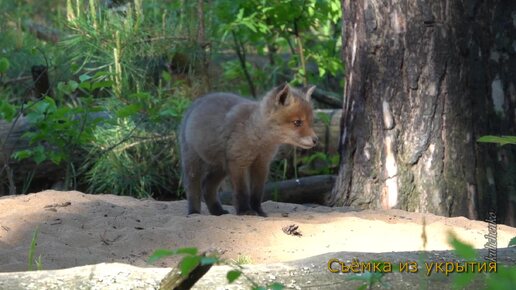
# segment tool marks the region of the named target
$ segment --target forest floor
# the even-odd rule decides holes
[[[45,191],[33,194],[0,198],[0,272],[26,271],[28,267],[28,255],[34,231],[38,230],[37,244],[34,257],[41,257],[43,270],[59,269],[105,262],[117,262],[143,267],[173,267],[178,258],[168,258],[149,265],[146,260],[156,248],[172,249],[180,247],[197,247],[200,251],[216,249],[223,253],[222,257],[252,264],[267,264],[293,261],[335,252],[366,253],[418,252],[423,249],[422,227],[425,218],[427,243],[424,249],[430,251],[444,251],[452,249],[447,241],[449,232],[455,233],[459,239],[481,250],[487,242],[488,226],[486,222],[469,220],[463,217],[447,218],[430,214],[412,213],[399,210],[369,210],[359,211],[346,208],[332,208],[314,205],[298,205],[268,201],[262,205],[269,217],[225,215],[219,217],[208,215],[205,207],[200,215],[186,216],[186,201],[163,202],[149,199],[143,200],[113,195],[93,195],[76,192]],[[507,247],[510,239],[516,236],[516,228],[498,224],[497,239],[499,248]],[[298,235],[288,234],[282,229],[293,225],[297,226]],[[355,257],[338,257],[347,264]],[[234,213],[233,207],[225,206],[230,212]]]

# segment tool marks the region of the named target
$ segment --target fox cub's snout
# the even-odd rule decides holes
[[[313,112],[310,98],[315,88],[297,89],[286,84],[269,91],[260,102],[255,102],[233,94],[223,93],[215,93],[197,99],[185,114],[181,127],[180,140],[182,170],[188,202],[188,214],[200,213],[201,205],[201,197],[203,197],[210,213],[214,215],[219,215],[228,213],[220,204],[217,194],[220,183],[226,176],[230,177],[233,188],[233,201],[237,214],[257,215],[266,216],[261,206],[264,184],[267,178],[270,163],[280,144],[289,144],[306,149],[313,148],[317,144],[318,139],[313,129]]]

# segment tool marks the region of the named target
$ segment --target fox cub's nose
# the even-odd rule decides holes
[[[314,146],[317,145],[319,138],[317,136],[313,136],[315,137],[312,137],[312,141]]]

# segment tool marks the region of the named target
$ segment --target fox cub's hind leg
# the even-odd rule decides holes
[[[204,196],[205,202],[211,214],[219,216],[219,215],[228,214],[229,212],[223,209],[221,205],[217,195],[217,191],[221,182],[225,176],[225,172],[221,168],[217,168],[206,165],[204,174],[201,185],[201,188]]]
[[[202,160],[194,153],[188,150],[184,150],[182,153],[182,158],[183,180],[185,190],[188,202],[188,214],[196,214],[200,213],[201,207],[201,173]]]

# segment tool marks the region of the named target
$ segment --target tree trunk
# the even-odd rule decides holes
[[[490,134],[515,135],[516,101],[516,2],[507,0],[478,1],[430,0],[371,1],[367,0],[342,0],[344,57],[347,67],[345,97],[342,124],[340,172],[329,203],[339,205],[353,205],[365,208],[398,208],[447,216],[464,216],[474,219],[484,219],[490,211],[496,210],[498,221],[511,225],[516,225],[515,199],[516,195],[516,146],[507,145],[503,147],[475,142],[480,136]]]

